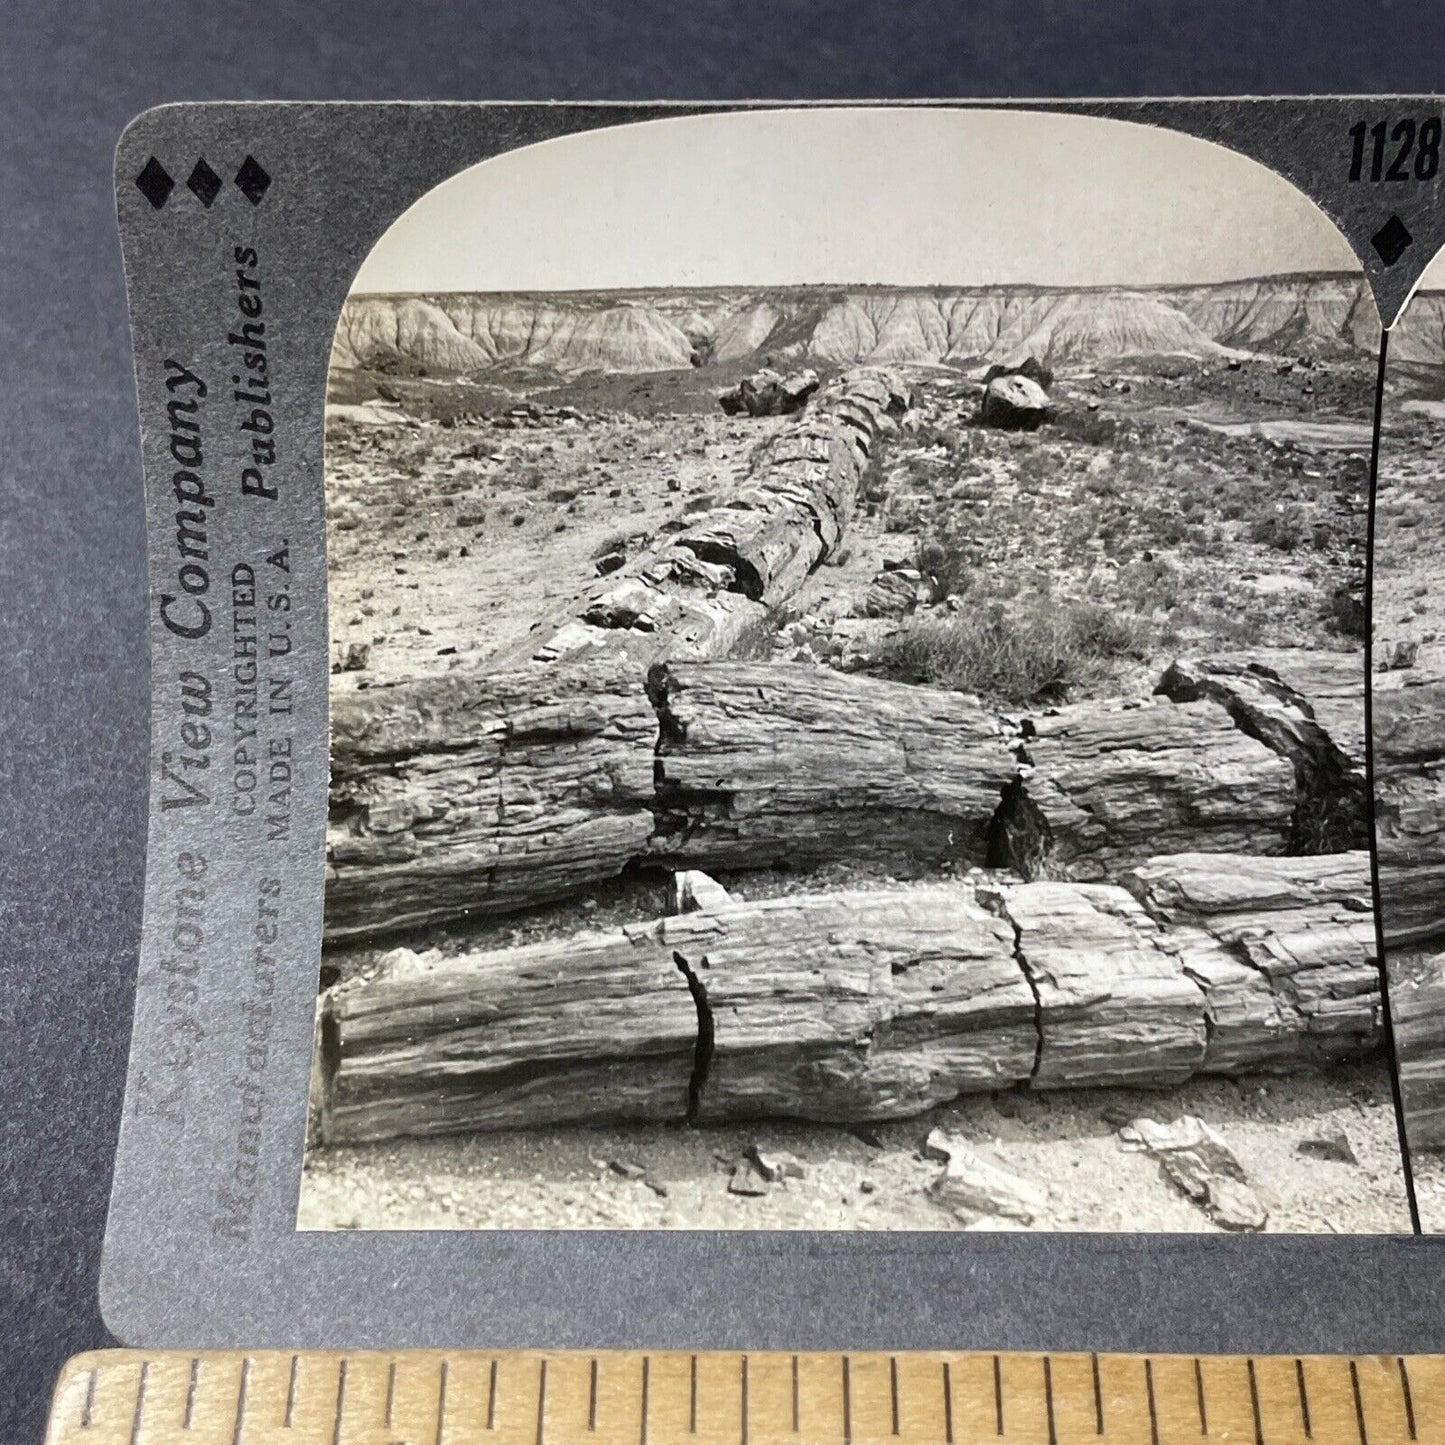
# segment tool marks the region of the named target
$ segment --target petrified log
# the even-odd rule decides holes
[[[1013,929],[981,907],[967,884],[945,883],[873,892],[780,898],[667,920],[663,940],[699,983],[711,1018],[711,1049],[694,1116],[700,1121],[777,1116],[841,1122],[906,1117],[967,1092],[1003,1088],[1028,1078],[1036,1053],[1035,999],[1013,956]]]
[[[988,861],[1033,876],[1047,860],[1079,879],[1103,878],[1123,861],[1190,847],[1208,851],[1268,854],[1284,852],[1295,805],[1295,780],[1292,765],[1237,728],[1223,707],[1209,700],[1177,704],[1161,700],[1150,704],[1091,702],[1069,705],[1023,719],[1018,726],[1018,752],[1025,765],[998,821]]]
[[[798,663],[675,664],[654,667],[647,686],[661,723],[656,772],[658,830],[650,846],[655,859],[704,867],[759,867],[777,863],[878,855],[936,861],[950,856],[981,863],[987,831],[1003,789],[1019,770],[1000,721],[971,698],[947,691],[861,678]]]
[[[1445,1149],[1445,955],[1433,952],[1421,954],[1392,953],[1390,957],[1390,996],[1393,1031],[1408,1143],[1411,1149]]]
[[[1377,685],[1373,705],[1376,840],[1380,867],[1380,908],[1386,946],[1420,944],[1445,936],[1445,682],[1387,690]]]
[[[1364,722],[1364,654],[1275,649],[1173,662],[1162,678],[1157,691],[1181,703],[1207,698],[1224,706],[1240,729],[1292,763],[1296,774],[1297,800],[1291,831],[1291,853],[1335,852],[1368,847]]]
[[[1206,1027],[1203,995],[1173,956],[1156,945],[1157,928],[1127,890],[1113,885],[1037,882],[1001,888],[992,898],[1016,931],[1018,955],[1039,1001],[1040,1048],[1032,1083],[1039,1088],[1105,1085],[1158,1086],[1180,1083],[1199,1069],[1206,1050]]]
[[[394,951],[377,973],[333,987],[323,1002],[325,1138],[348,1143],[398,1134],[644,1120],[709,1121],[774,1116],[841,1122],[906,1117],[963,1094],[1028,1083],[1037,1088],[1175,1084],[1193,1073],[1281,1067],[1377,1046],[1380,1036],[1379,978],[1370,955],[1369,915],[1359,910],[1366,859],[1360,855],[1269,860],[1192,855],[1154,859],[1128,875],[1131,886],[1009,881],[997,873],[926,885],[726,903],[616,931],[455,958]]]
[[[1034,997],[1013,959],[1011,929],[979,907],[965,884],[944,884],[912,889],[771,900],[679,915],[617,932],[449,959],[395,951],[380,975],[337,986],[324,1004],[328,1087],[322,1132],[329,1142],[354,1142],[402,1134],[629,1120],[786,1116],[837,1120],[906,1117],[965,1091],[1007,1086],[1028,1076],[1035,1055]]]
[[[453,958],[398,949],[385,957],[380,973],[338,985],[323,1000],[326,1089],[321,1131],[325,1142],[362,1142],[401,1135],[477,1131],[578,1122],[656,1121],[686,1117],[698,1035],[698,1015],[687,980],[652,931],[629,931]]]
[[[617,875],[630,862],[734,869],[862,856],[885,857],[910,870],[950,860],[1012,867],[1028,876],[1044,857],[1085,878],[1173,847],[1264,853],[1282,849],[1293,810],[1292,765],[1235,728],[1217,703],[1080,704],[1020,725],[1007,723],[965,695],[794,664],[668,663],[653,668],[645,686],[627,667],[578,667],[481,676],[457,674],[364,690],[335,701],[326,935],[337,940],[469,914],[496,914],[538,904]]]
[[[558,896],[614,874],[645,849],[653,830],[653,757],[658,724],[639,677],[628,669],[467,676],[457,673],[367,689],[333,698],[326,932],[334,940],[477,913],[504,912]]]
[[[907,390],[888,372],[867,368],[848,372],[819,391],[806,412],[765,444],[739,492],[694,520],[659,549],[598,585],[583,603],[578,616],[541,645],[533,657],[542,663],[584,658],[625,658],[640,666],[673,657],[717,657],[729,651],[749,627],[761,625],[838,546],[852,516],[858,489],[884,415],[901,414],[908,404]]]
[[[1287,1068],[1306,1061],[1353,1054],[1376,1046],[1381,1034],[1381,997],[1367,852],[1280,858],[1236,857],[1192,853],[1153,859],[1125,872],[1121,880],[1157,924],[1156,945],[1174,956],[1204,992],[1210,1030],[1202,1070],[1229,1074],[1243,1069]]]

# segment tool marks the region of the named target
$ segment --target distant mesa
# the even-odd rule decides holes
[[[1065,289],[1016,286],[963,288],[803,287],[520,294],[354,295],[345,302],[333,343],[332,366],[464,377],[505,370],[546,370],[565,377],[591,372],[634,374],[753,363],[780,368],[910,363],[1009,367],[1030,356],[1043,372],[1150,355],[1227,359],[1242,352],[1294,354],[1302,349],[1344,357],[1372,353],[1378,348],[1378,319],[1361,277],[1319,274],[1176,287]],[[1445,364],[1445,292],[1429,292],[1412,302],[1407,361]]]

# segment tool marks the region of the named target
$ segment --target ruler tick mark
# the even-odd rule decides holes
[[[440,1364],[437,1419],[435,1440],[437,1445],[442,1445],[445,1427],[449,1371],[449,1362],[444,1358]],[[543,1361],[543,1371],[545,1379],[545,1361]],[[341,1445],[339,1441],[333,1445]]]
[[[89,1428],[92,1421],[97,1385],[97,1370],[92,1369],[89,1374],[87,1385],[87,1390],[82,1411],[81,1424],[82,1428]]]
[[[1096,1430],[1096,1435],[1102,1435],[1104,1431],[1104,1420],[1098,1352],[1091,1352],[1091,1368]]]
[[[851,1445],[852,1438],[851,1419],[851,1393],[850,1358],[845,1354],[841,1361],[844,1435],[845,1445]]]
[[[247,1355],[243,1359],[239,1382],[232,1439],[232,1445],[240,1445],[244,1424],[250,1373],[252,1361]]]
[[[1294,1362],[1301,1417],[1304,1433],[1307,1439],[1312,1439],[1312,1425],[1303,1362],[1300,1358],[1296,1357]]]
[[[1252,1412],[1255,1445],[1264,1445],[1264,1440],[1260,1402],[1258,1392],[1254,1360],[1251,1356],[1246,1362],[1248,1381]]]
[[[547,1361],[545,1357],[540,1361],[536,1430],[536,1445],[543,1445],[545,1424],[546,1387],[547,1383]]]
[[[749,1406],[749,1363],[747,1354],[742,1354],[741,1359],[740,1404],[740,1428],[742,1445],[748,1445],[749,1432],[748,1428]]]
[[[147,1360],[142,1362],[138,1384],[130,1437],[131,1445],[135,1445],[139,1438],[142,1421],[143,1410],[148,1382],[150,1362]]]
[[[1043,1359],[1043,1371],[1047,1426],[1049,1445],[1057,1445],[1057,1438],[1052,1381],[1051,1362],[1049,1356],[1045,1355]]]
[[[340,1445],[341,1440],[342,1424],[347,1382],[348,1366],[348,1360],[344,1356],[340,1361],[338,1371],[338,1379],[332,1445]]]
[[[1197,1356],[1194,1360],[1194,1369],[1197,1407],[1200,1423],[1200,1436],[1207,1436],[1209,1432],[1205,1396],[1205,1389],[1201,1362]]]
[[[496,1393],[498,1377],[498,1361],[494,1359],[490,1362],[488,1390],[488,1401],[485,1428],[490,1431],[494,1429],[495,1423],[495,1413]]]
[[[1001,1363],[999,1355],[993,1354],[993,1378],[995,1402],[996,1424],[996,1434],[1000,1436],[1004,1435],[1004,1409],[1001,1378]]]
[[[951,1371],[950,1363],[946,1361],[942,1365],[943,1381],[945,1437],[945,1445],[954,1445],[953,1414]]]
[[[394,1421],[395,1392],[397,1372],[397,1362],[393,1360],[389,1363],[385,1407],[385,1424],[388,1430],[392,1428]]]
[[[900,1417],[898,1371],[898,1364],[896,1356],[890,1356],[891,1430],[891,1434],[896,1437],[900,1434]]]
[[[641,1397],[640,1428],[640,1445],[647,1445],[650,1384],[650,1356],[643,1356],[641,1368]]]
[[[1368,1445],[1367,1431],[1362,1398],[1356,1362],[1352,1358],[1349,1363],[1349,1368],[1358,1434],[1360,1445]]]
[[[1147,1403],[1149,1415],[1151,1445],[1159,1445],[1159,1437],[1157,1411],[1152,1368],[1152,1360],[1146,1357],[1144,1364]]]
[[[695,1434],[697,1427],[697,1388],[698,1384],[697,1371],[697,1357],[694,1353],[690,1359],[690,1395],[689,1418],[689,1434]]]
[[[799,1377],[799,1362],[798,1357],[795,1353],[791,1358],[792,1398],[792,1434],[800,1434],[800,1400]]]
[[[598,1360],[594,1357],[590,1360],[589,1379],[588,1429],[589,1433],[595,1432],[596,1426],[597,1397],[598,1385]]]
[[[290,1364],[283,1427],[289,1429],[293,1427],[294,1410],[297,1380],[299,1365],[299,1355],[293,1353]]]
[[[1404,1357],[1396,1357],[1406,1418],[1409,1440],[1417,1440],[1417,1431],[1411,1386],[1406,1363]]]
[[[192,1428],[195,1401],[198,1386],[201,1360],[197,1357],[193,1357],[191,1361],[186,1402],[182,1425],[182,1429],[188,1431]]]

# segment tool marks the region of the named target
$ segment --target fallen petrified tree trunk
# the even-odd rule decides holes
[[[1222,705],[1202,700],[1177,704],[1163,700],[1139,705],[1110,701],[1073,704],[1024,718],[1019,725],[1019,756],[1027,765],[1000,821],[990,864],[1012,866],[1030,877],[1046,860],[1077,878],[1105,878],[1122,862],[1176,849],[1271,854],[1284,852],[1296,799],[1294,771],[1287,761],[1237,728]]]
[[[1239,731],[1217,703],[1081,704],[1010,725],[965,695],[792,664],[669,663],[654,667],[646,684],[625,666],[569,668],[469,677],[460,674],[365,690],[337,700],[334,710],[326,936],[333,940],[539,904],[615,876],[631,861],[733,869],[873,855],[916,869],[949,860],[1033,870],[1038,853],[1089,877],[1171,847],[1266,853],[1282,850],[1295,803],[1290,763]]]
[[[901,415],[910,403],[907,391],[892,374],[872,367],[847,372],[817,392],[806,413],[766,443],[741,490],[696,519],[643,561],[609,577],[585,601],[577,617],[538,648],[534,660],[626,659],[641,667],[671,657],[719,657],[797,591],[809,574],[837,549],[852,517],[858,490],[885,415]]]
[[[1391,954],[1389,959],[1391,1019],[1406,1125],[1407,1142],[1411,1149],[1445,1149],[1445,954],[1427,953],[1423,954]]]
[[[1364,655],[1285,648],[1172,663],[1157,690],[1179,703],[1207,698],[1224,706],[1240,729],[1289,761],[1295,769],[1297,801],[1291,829],[1290,852],[1301,853],[1331,852],[1368,847],[1364,720]]]
[[[1274,1068],[1373,1048],[1380,1038],[1378,974],[1371,959],[1365,854],[1268,860],[1191,856],[1154,858],[1130,875],[1131,886],[1011,881],[999,874],[881,890],[729,902],[613,932],[454,958],[394,951],[377,974],[335,987],[325,999],[324,1138],[352,1143],[397,1134],[663,1119],[706,1121],[776,1116],[839,1122],[911,1116],[959,1095],[1029,1083],[1035,1088],[1174,1084],[1195,1073]]]
[[[1376,840],[1380,867],[1381,918],[1387,947],[1413,945],[1445,937],[1445,682],[1416,687],[1376,690],[1373,711]]]
[[[471,677],[457,673],[369,689],[333,698],[326,929],[327,938],[340,939],[446,919],[522,908],[614,875],[645,849],[653,830],[653,758],[658,723],[639,678],[630,669],[596,668],[583,671],[530,672]]]

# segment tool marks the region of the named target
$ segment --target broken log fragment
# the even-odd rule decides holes
[[[1192,853],[1157,858],[1125,871],[1120,878],[1158,927],[1156,945],[1173,955],[1205,994],[1210,1039],[1201,1068],[1206,1072],[1233,1073],[1248,1069],[1285,1069],[1318,1060],[1363,1053],[1377,1046],[1381,1036],[1381,1003],[1368,854],[1364,852],[1280,858],[1237,857]]]
[[[797,663],[673,664],[653,668],[647,686],[660,721],[656,779],[657,830],[648,849],[655,859],[698,867],[749,868],[843,857],[982,861],[989,824],[1003,789],[1019,769],[998,719],[973,699],[947,691],[862,678]]]
[[[1445,955],[1430,953],[1390,958],[1390,994],[1392,1023],[1409,1147],[1413,1150],[1437,1150],[1445,1148]]]
[[[1018,956],[1038,1000],[1040,1048],[1031,1083],[1038,1088],[1108,1085],[1159,1086],[1180,1083],[1200,1069],[1206,1051],[1206,1025],[1202,993],[1171,955],[1156,944],[1157,928],[1129,892],[1115,885],[1035,882],[985,891],[1016,931]]]
[[[330,941],[478,914],[504,912],[559,897],[615,874],[645,849],[653,828],[653,754],[658,724],[639,677],[626,668],[542,673],[533,671],[477,677],[456,673],[383,686],[333,697],[325,932]]]
[[[1208,699],[1224,706],[1240,729],[1292,763],[1296,777],[1296,805],[1291,827],[1290,852],[1299,854],[1347,851],[1368,846],[1364,727],[1364,662],[1362,654],[1276,649],[1245,654],[1175,661],[1165,673],[1156,691],[1180,703]]]
[[[964,1093],[1004,1088],[1029,1078],[1036,1051],[1033,996],[1013,957],[1013,930],[982,908],[966,884],[944,883],[878,891],[780,898],[667,920],[664,940],[703,987],[712,1021],[712,1054],[695,1115],[698,1123],[771,1116],[845,1122],[909,1117]]]
[[[405,1134],[662,1120],[705,1122],[778,1116],[840,1123],[909,1117],[960,1095],[1029,1083],[1033,1088],[1170,1085],[1199,1072],[1286,1069],[1380,1044],[1379,973],[1373,968],[1369,914],[1359,910],[1366,858],[1358,855],[1269,860],[1191,855],[1153,859],[1128,875],[1133,892],[1111,885],[1011,881],[1000,875],[866,891],[727,902],[619,930],[452,958],[395,950],[376,976],[361,975],[328,991],[324,1003],[323,1137],[340,1144]]]
[[[327,1092],[322,1114],[322,1138],[329,1143],[357,1143],[396,1136],[628,1121],[661,1121],[685,1117],[698,1033],[697,1011],[686,979],[656,939],[623,931],[453,958],[398,949],[385,957],[380,974],[348,981],[331,989],[322,1002]]]
[[[1270,854],[1284,852],[1296,799],[1292,765],[1239,730],[1221,705],[1203,700],[1183,703],[1125,704],[1115,701],[1075,703],[1019,720],[1016,746],[1024,767],[996,825],[988,862],[1034,876],[1045,861],[1079,879],[1104,879],[1123,862],[1187,847],[1213,852]]]
[[[1373,707],[1376,842],[1380,868],[1380,909],[1386,947],[1424,944],[1445,937],[1445,682],[1389,689],[1376,685]]]

